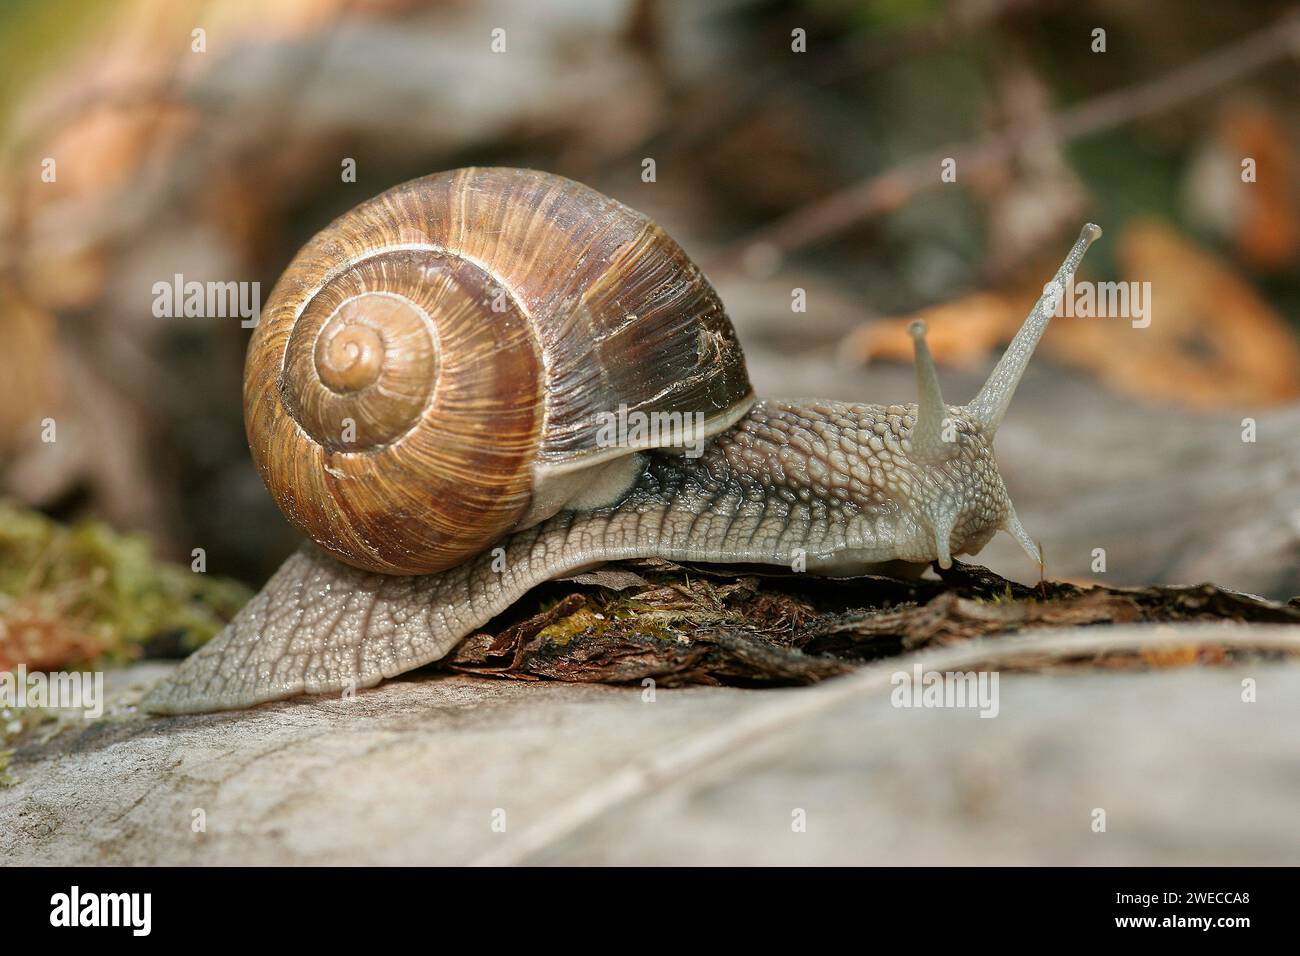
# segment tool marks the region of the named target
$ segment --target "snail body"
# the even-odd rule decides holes
[[[245,418],[254,460],[282,511],[314,540],[291,557],[227,628],[148,694],[146,709],[174,713],[236,708],[300,694],[358,689],[436,660],[540,582],[611,560],[656,556],[675,560],[783,565],[826,575],[855,575],[885,562],[950,565],[953,554],[977,553],[998,530],[1007,530],[1036,562],[1039,551],[1015,515],[991,451],[994,434],[1066,282],[1099,229],[1089,224],[978,396],[966,406],[945,405],[920,323],[913,324],[919,401],[909,406],[755,400],[737,338],[714,290],[677,244],[647,218],[571,180],[527,170],[469,169],[426,177],[393,189],[344,215],[304,247],[275,288],[250,345],[245,378]],[[697,457],[676,430],[612,444],[598,440],[597,420],[614,411],[697,417]]]

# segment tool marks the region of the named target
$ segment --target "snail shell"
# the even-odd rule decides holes
[[[276,501],[292,522],[343,562],[391,574],[423,574],[452,567],[510,532],[550,517],[607,462],[636,449],[597,446],[597,415],[608,412],[704,412],[706,436],[728,429],[754,403],[741,348],[715,291],[678,245],[645,216],[572,180],[531,170],[476,168],[431,175],[393,188],[339,218],[304,246],[273,290],[248,349],[244,390],[245,423],[254,462]]]

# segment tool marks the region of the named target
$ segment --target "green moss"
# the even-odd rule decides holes
[[[657,573],[646,571],[647,585],[634,593],[601,591],[585,595],[585,605],[538,631],[538,636],[564,648],[577,637],[625,636],[633,633],[658,640],[677,641],[699,628],[723,625],[742,625],[750,621],[751,612],[740,599],[737,607],[729,607],[727,602],[752,596],[752,584],[735,582],[717,586],[707,580],[692,579],[689,573]]]
[[[602,614],[591,608],[584,607],[539,631],[538,636],[564,647],[575,637],[588,631],[595,635],[602,634],[608,623]]]
[[[42,667],[120,662],[139,656],[143,643],[164,636],[176,636],[185,650],[195,648],[215,634],[252,594],[243,584],[154,559],[143,536],[117,533],[100,523],[89,521],[70,527],[9,503],[0,502],[0,626],[0,658]]]

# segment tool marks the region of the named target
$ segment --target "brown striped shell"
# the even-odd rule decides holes
[[[704,412],[708,435],[729,427],[753,401],[740,347],[715,291],[678,245],[648,218],[576,182],[537,171],[473,167],[424,177],[393,188],[341,216],[302,249],[272,291],[248,350],[244,390],[246,428],[256,466],[285,515],[337,558],[361,568],[395,574],[429,573],[455,565],[519,527],[542,520],[562,507],[575,473],[636,449],[599,447],[597,416],[618,411]]]

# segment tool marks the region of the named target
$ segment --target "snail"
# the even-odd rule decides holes
[[[918,403],[883,406],[823,400],[758,400],[751,387],[738,339],[711,284],[674,241],[650,219],[579,183],[538,171],[474,167],[424,177],[390,189],[340,217],[303,247],[274,288],[248,347],[244,389],[245,423],[254,464],[283,513],[310,537],[226,628],[145,695],[144,708],[163,714],[228,709],[304,694],[349,692],[437,660],[539,583],[613,560],[643,557],[799,567],[820,575],[852,576],[889,562],[950,566],[954,554],[977,554],[999,529],[1009,532],[1037,564],[1040,550],[1018,520],[993,457],[992,441],[1025,368],[1083,254],[1101,230],[1089,223],[977,396],[964,407],[945,404],[921,323],[912,324]],[[695,422],[695,429],[641,430],[618,442],[600,441],[597,422],[614,411]]]

